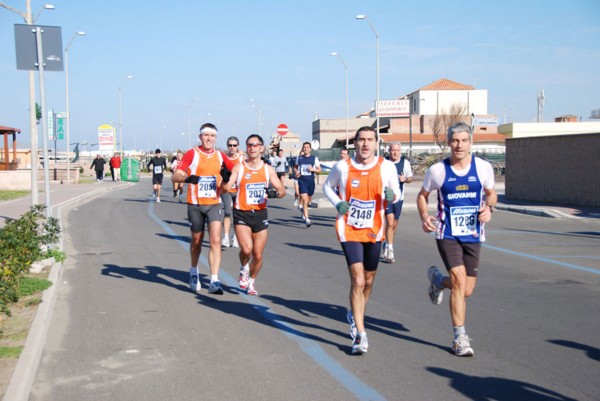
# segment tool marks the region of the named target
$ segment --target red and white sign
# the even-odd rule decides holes
[[[409,99],[398,99],[396,100],[385,100],[379,101],[379,105],[378,110],[379,117],[408,117],[410,113],[409,110]]]
[[[277,127],[277,133],[281,136],[285,136],[288,132],[288,126],[284,124],[279,124]]]

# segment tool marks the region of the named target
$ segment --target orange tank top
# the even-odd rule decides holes
[[[255,170],[249,168],[245,162],[241,162],[239,173],[236,182],[238,193],[234,206],[235,209],[244,211],[259,210],[267,209],[267,190],[269,183],[268,167],[266,164]]]
[[[220,192],[220,187],[222,179],[220,172],[221,166],[223,162],[221,152],[216,150],[212,153],[208,154],[196,147],[194,150],[194,157],[192,162],[186,171],[187,175],[196,175],[200,178],[198,184],[188,184],[188,203],[198,205],[213,205],[221,203]]]
[[[226,153],[225,157],[237,164],[238,163],[242,164],[242,159],[243,159],[238,153],[238,157],[234,159],[231,159]],[[234,182],[230,187],[228,192],[233,193],[237,193],[237,183]]]
[[[348,174],[346,182],[341,184],[345,186],[345,200],[351,204],[349,211],[338,219],[336,226],[338,238],[341,242],[372,242],[381,241],[384,236],[385,206],[383,195],[384,190],[381,175],[381,165],[384,159],[380,157],[377,162],[371,169],[361,170],[354,167],[350,159],[346,161],[348,165]]]

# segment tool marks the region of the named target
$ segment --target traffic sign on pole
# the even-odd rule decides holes
[[[285,136],[288,132],[288,126],[284,124],[279,124],[277,127],[277,133],[281,136]]]

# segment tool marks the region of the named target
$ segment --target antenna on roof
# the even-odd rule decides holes
[[[537,99],[538,103],[537,120],[537,122],[543,122],[543,115],[544,101],[545,97],[544,94],[544,90],[542,88],[540,95],[538,95]]]

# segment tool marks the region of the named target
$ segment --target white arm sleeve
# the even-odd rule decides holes
[[[323,186],[324,193],[328,199],[334,206],[342,200],[337,193],[336,190],[342,181],[342,171],[341,169],[345,167],[347,169],[347,163],[336,162],[338,163],[334,164]]]
[[[398,202],[401,198],[401,192],[399,187],[399,183],[396,166],[388,160],[384,160],[381,166],[381,173],[383,185],[384,188],[390,187],[394,192],[394,203]]]

